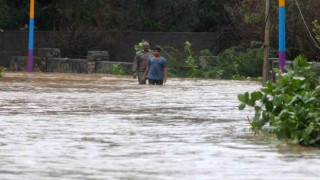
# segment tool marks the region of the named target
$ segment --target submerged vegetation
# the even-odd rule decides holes
[[[260,91],[256,91],[251,93],[247,92],[238,95],[238,98],[241,103],[238,109],[242,110],[247,106],[254,108],[255,114],[251,122],[250,123],[253,130],[260,130],[264,129],[276,134],[279,139],[289,139],[296,143],[304,145],[320,146],[320,96],[319,73],[319,69],[315,66],[310,66],[305,57],[299,56],[293,62],[292,66],[285,66],[287,73],[281,73],[277,68],[275,71],[278,75],[278,79],[276,83],[268,82],[262,87]]]
[[[262,74],[263,52],[262,48],[261,43],[257,42],[252,42],[250,47],[232,47],[224,51],[217,56],[212,55],[209,50],[202,50],[199,56],[194,55],[197,54],[192,51],[191,44],[187,41],[185,44],[185,51],[181,52],[171,47],[163,47],[162,55],[168,60],[169,72],[170,77],[182,77],[220,79],[234,79],[238,80],[253,79],[258,79]],[[271,56],[275,55],[275,50],[270,51]]]
[[[111,74],[116,75],[125,75],[126,73],[126,71],[122,68],[121,68],[120,64],[112,64],[112,69]]]

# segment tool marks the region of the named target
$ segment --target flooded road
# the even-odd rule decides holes
[[[171,79],[163,86],[140,86],[130,77],[120,77],[107,75],[75,74],[50,74],[34,73],[30,74],[7,72],[0,82],[0,180],[28,179],[65,180],[91,179],[151,180],[191,180],[232,179],[240,180],[255,179],[274,179],[291,180],[320,179],[320,149],[303,147],[276,140],[274,136],[263,134],[254,135],[249,129],[247,117],[253,115],[252,111],[238,111],[237,94],[259,89],[260,85],[256,82],[204,80]]]

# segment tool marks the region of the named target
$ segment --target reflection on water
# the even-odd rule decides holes
[[[163,86],[138,86],[136,80],[126,77],[119,77],[106,75],[78,74],[47,74],[35,73],[29,74],[8,72],[0,82],[0,179],[114,179],[182,179],[186,180],[205,179],[280,179],[317,179],[320,175],[318,168],[320,164],[320,149],[303,147],[279,141],[270,135],[261,134],[255,135],[249,131],[247,116],[253,116],[251,111],[238,111],[237,94],[258,89],[260,85],[253,82],[203,80],[171,79]]]

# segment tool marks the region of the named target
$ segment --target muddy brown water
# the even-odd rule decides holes
[[[254,135],[249,129],[247,117],[252,117],[253,110],[238,111],[237,94],[260,89],[260,84],[255,82],[181,79],[171,79],[163,86],[139,86],[136,81],[130,77],[121,77],[98,74],[62,74],[7,72],[0,82],[0,180],[33,179],[59,180],[92,179],[111,179],[174,180],[178,179],[188,180],[235,179],[239,180],[252,179],[281,179],[285,180],[302,179],[320,179],[320,149],[304,147],[277,140],[274,136],[267,134]]]

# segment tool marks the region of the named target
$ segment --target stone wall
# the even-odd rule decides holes
[[[33,71],[40,72],[38,71],[45,72],[74,73],[100,73],[111,74],[113,69],[113,65],[118,64],[123,71],[129,74],[131,72],[132,62],[121,62],[109,61],[109,56],[108,52],[104,51],[88,51],[86,59],[81,59],[67,58],[61,57],[60,50],[56,48],[40,48],[38,52],[39,56],[35,56],[33,62]],[[10,70],[15,71],[27,71],[27,63],[28,59],[27,56],[12,56],[10,63]]]
[[[189,32],[177,32],[173,33],[167,32],[89,32],[91,33],[79,32],[70,33],[64,32],[46,32],[36,31],[34,48],[35,56],[39,56],[39,48],[57,48],[61,50],[61,56],[73,59],[86,59],[87,51],[107,51],[110,57],[110,61],[121,62],[132,62],[135,54],[134,45],[141,41],[143,39],[149,41],[152,48],[156,45],[162,46],[170,46],[184,52],[184,45],[185,41],[189,41],[192,45],[192,50],[197,53],[204,49],[209,49],[214,54],[216,54],[222,50],[236,43],[233,39],[234,35],[226,33],[222,34],[211,32],[201,32],[197,33]],[[28,31],[7,31],[0,33],[0,66],[10,67],[10,62],[12,56],[27,56],[28,40]]]

